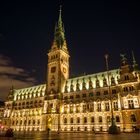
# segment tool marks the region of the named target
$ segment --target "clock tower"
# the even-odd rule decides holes
[[[53,43],[50,50],[49,49],[48,58],[48,64],[47,87],[47,95],[54,95],[55,98],[59,97],[57,95],[61,93],[63,88],[66,81],[69,77],[69,53],[67,47],[67,43],[66,43],[64,27],[62,20],[61,12],[61,8],[60,6],[59,15],[58,21],[55,26],[54,38]]]

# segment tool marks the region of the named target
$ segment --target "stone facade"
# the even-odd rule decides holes
[[[7,100],[5,101],[4,114],[2,121],[4,128],[2,129],[6,129],[10,127],[14,129],[14,131],[44,131],[48,130],[48,127],[52,131],[107,131],[111,123],[112,113],[115,120],[116,124],[121,131],[130,132],[137,130],[140,126],[140,72],[137,68],[137,64],[133,56],[133,65],[129,65],[127,59],[124,55],[121,55],[121,63],[119,69],[111,70],[94,74],[77,77],[73,78],[69,78],[69,54],[66,41],[64,32],[64,28],[61,17],[61,9],[60,11],[59,18],[57,24],[55,28],[55,32],[54,39],[52,46],[48,54],[48,63],[47,80],[46,84],[36,86],[22,89],[17,89],[11,88]]]

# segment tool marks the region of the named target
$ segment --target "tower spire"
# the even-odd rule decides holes
[[[136,61],[133,50],[132,49],[132,54],[133,66],[134,70],[138,70],[138,63],[137,65]]]
[[[62,49],[66,52],[69,52],[67,50],[67,46],[66,42],[65,35],[64,25],[62,21],[62,6],[60,5],[59,11],[59,15],[58,20],[55,26],[54,39],[54,46],[53,44],[52,48],[57,48]]]
[[[132,53],[133,65],[137,64],[136,63],[136,61],[133,50],[132,49]]]
[[[62,28],[62,5],[60,5],[59,13],[58,24],[59,27]]]

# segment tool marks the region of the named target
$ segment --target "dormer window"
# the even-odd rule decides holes
[[[129,80],[129,76],[127,74],[125,77],[125,80]]]

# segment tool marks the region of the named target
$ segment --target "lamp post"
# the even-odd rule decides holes
[[[112,100],[112,96],[110,83],[109,76],[109,65],[108,60],[109,56],[107,53],[105,56],[106,67],[107,73],[108,85],[108,89],[110,98],[111,110],[111,126],[110,126],[108,131],[110,135],[111,134],[118,134],[119,132],[119,131],[116,125],[113,111],[113,107],[112,102],[113,104]]]

